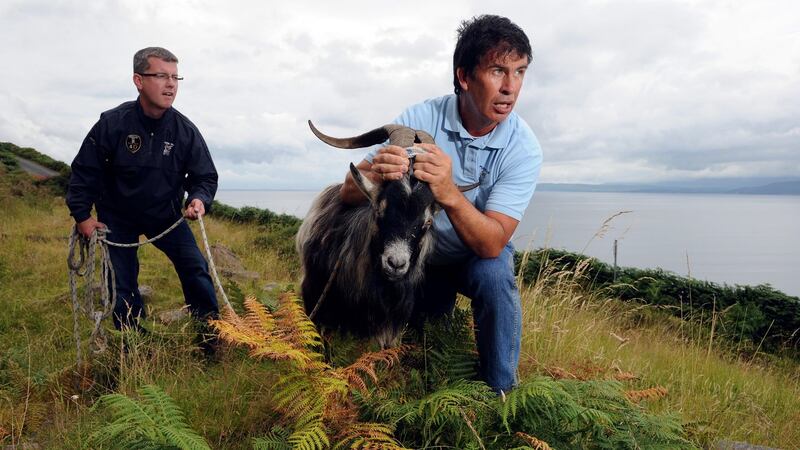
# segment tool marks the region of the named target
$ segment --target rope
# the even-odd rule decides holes
[[[182,216],[166,230],[154,237],[141,242],[131,243],[119,243],[107,240],[106,235],[112,231],[105,229],[96,229],[88,240],[77,231],[77,224],[73,225],[69,243],[69,251],[67,260],[69,271],[69,282],[72,302],[74,323],[73,328],[77,351],[77,363],[80,368],[83,360],[79,320],[81,314],[87,316],[93,324],[89,347],[93,354],[101,353],[107,348],[107,336],[101,325],[103,320],[109,317],[113,312],[116,299],[116,283],[112,264],[108,250],[108,246],[127,248],[138,247],[155,242],[179,226],[185,220]],[[210,268],[217,287],[229,312],[235,314],[221,283],[212,257],[202,216],[198,216],[202,236]],[[100,250],[100,261],[101,265],[99,286],[100,292],[100,304],[96,304],[94,293],[96,289],[94,281],[97,249],[99,244]],[[86,287],[82,301],[78,298],[78,277],[85,277]],[[111,292],[108,291],[109,279],[111,283]]]
[[[74,325],[73,329],[76,342],[78,367],[83,361],[79,322],[79,317],[82,312],[93,322],[93,328],[90,337],[90,349],[94,353],[102,353],[106,347],[106,334],[99,324],[113,312],[113,303],[111,299],[116,297],[116,286],[113,274],[113,268],[105,241],[106,230],[96,230],[88,240],[77,232],[77,225],[73,225],[69,243],[69,252],[67,260],[69,271],[69,281],[73,310]],[[96,262],[95,254],[98,242],[101,242],[100,303],[99,308],[95,308],[94,292],[96,288],[94,282],[94,274]],[[79,301],[77,282],[77,277],[86,277],[86,285],[83,302]],[[110,296],[108,290],[108,283],[109,275],[112,287]],[[76,247],[79,251],[79,258],[76,262]]]
[[[198,220],[201,230],[201,234],[211,270],[218,289],[223,298],[225,305],[231,313],[235,314],[235,313],[223,288],[216,270],[215,264],[211,254],[210,248],[202,216],[198,216]]]
[[[161,238],[173,230],[183,222],[186,219],[182,217],[179,219],[163,232],[154,237],[141,242],[131,243],[118,243],[106,240],[104,232],[101,241],[106,244],[117,247],[126,248],[139,247],[148,244],[152,243]]]

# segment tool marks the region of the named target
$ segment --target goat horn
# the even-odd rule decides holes
[[[417,130],[416,133],[416,142],[424,143],[435,144],[435,142],[433,138],[430,134],[426,132],[421,130]]]
[[[390,145],[395,145],[403,147],[410,147],[416,142],[429,143],[433,143],[433,139],[429,134],[422,131],[416,131],[412,129],[401,125],[389,124],[358,136],[347,138],[336,138],[325,135],[316,128],[309,119],[308,123],[314,135],[324,142],[330,145],[338,148],[351,149],[367,147],[373,145],[383,143],[388,139]]]

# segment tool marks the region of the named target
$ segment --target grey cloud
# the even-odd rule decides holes
[[[372,57],[387,57],[395,59],[401,64],[413,64],[450,56],[452,51],[442,39],[428,34],[424,34],[411,40],[394,37],[389,31],[386,37],[379,39],[370,49]]]
[[[313,40],[309,33],[304,32],[300,32],[302,33],[292,34],[284,37],[283,41],[294,50],[301,52],[306,52],[310,51],[313,47]]]
[[[81,1],[9,1],[0,4],[0,26],[4,39],[0,59],[14,62],[19,69],[6,71],[0,91],[0,137],[69,161],[99,113],[137,96],[129,78],[132,51],[152,43],[169,47],[181,58],[181,72],[187,77],[175,106],[198,125],[225,173],[225,182],[243,187],[274,187],[339,180],[349,161],[360,161],[363,151],[334,153],[310,134],[306,122],[310,118],[330,135],[352,135],[386,123],[411,104],[451,92],[451,53],[458,21],[486,9],[479,2],[466,2],[455,16],[451,5],[419,2],[401,10],[358,2],[317,3],[301,0],[287,4],[244,3],[232,8],[229,4],[142,1],[100,3],[90,7]],[[800,44],[789,17],[798,7],[787,1],[758,7],[710,2],[632,1],[558,3],[558,1],[497,1],[495,8],[522,26],[533,40],[534,60],[516,109],[542,141],[546,160],[542,181],[646,181],[651,178],[734,175],[751,171],[770,176],[799,170],[800,154],[797,150],[800,103]]]

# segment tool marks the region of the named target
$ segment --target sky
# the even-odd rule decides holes
[[[100,113],[137,96],[132,80],[132,56],[140,47],[163,46],[178,55],[182,80],[174,106],[199,126],[220,174],[220,189],[317,189],[342,180],[350,162],[360,162],[365,151],[333,149],[318,141],[307,128],[308,119],[329,135],[343,137],[359,134],[390,122],[405,108],[429,98],[452,93],[452,53],[460,21],[482,13],[505,15],[524,29],[532,42],[534,56],[515,109],[537,134],[544,152],[541,183],[631,183],[757,177],[796,177],[800,172],[800,3],[795,0],[621,1],[379,1],[287,1],[123,0],[113,1],[3,0],[0,5],[0,140],[35,149],[69,164]]]

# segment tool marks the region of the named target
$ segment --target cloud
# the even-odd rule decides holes
[[[283,4],[238,0],[223,3],[201,0],[123,0],[94,3],[73,1],[9,0],[0,5],[0,58],[8,62],[0,89],[0,139],[34,147],[69,163],[98,114],[136,96],[130,73],[133,52],[147,45],[163,45],[178,55],[183,76],[176,107],[199,126],[214,155],[224,188],[316,188],[341,179],[350,161],[359,162],[364,151],[333,151],[311,135],[306,122],[310,119],[331,136],[355,135],[390,121],[410,104],[451,92],[451,54],[460,20],[487,11],[509,16],[530,34],[535,56],[516,110],[537,133],[545,152],[542,182],[617,182],[698,178],[796,175],[800,166],[797,119],[800,113],[800,39],[795,23],[800,6],[788,0],[751,4],[719,0],[657,1],[574,1],[567,7],[556,1],[497,1],[486,11],[484,2],[409,2],[402,6],[362,1],[324,2],[301,0]]]
[[[788,35],[772,29],[762,9],[749,18],[750,9],[706,2],[674,3],[647,3],[605,2],[571,9],[568,16],[557,16],[551,33],[543,35],[526,90],[530,87],[519,112],[531,122],[545,146],[547,164],[559,164],[552,181],[592,179],[596,182],[612,182],[626,178],[637,182],[683,175],[710,176],[738,171],[743,175],[789,175],[799,162],[795,145],[791,139],[793,117],[799,117],[798,62],[772,64],[776,58],[763,55],[793,54],[776,48],[786,45],[800,50],[797,33],[787,42]],[[739,25],[746,26],[749,36],[761,35],[760,43],[739,42]],[[580,167],[601,165],[617,169],[588,175]],[[734,169],[742,162],[749,162],[750,172]],[[789,30],[786,20],[778,20],[778,29]],[[762,32],[776,40],[764,40]],[[570,177],[568,166],[577,169]],[[784,165],[768,163],[782,160]],[[780,14],[775,9],[766,15]]]

